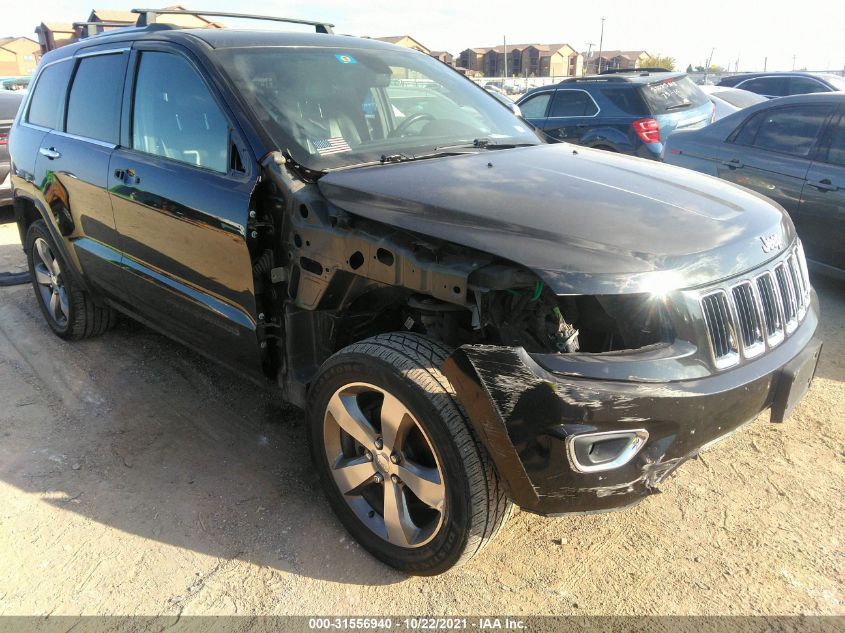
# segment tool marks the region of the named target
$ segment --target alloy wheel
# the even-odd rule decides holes
[[[337,390],[330,399],[324,415],[324,437],[325,451],[333,481],[346,502],[361,522],[373,532],[393,545],[405,548],[422,547],[434,538],[442,525],[446,508],[446,489],[442,470],[429,438],[410,410],[394,396],[383,389],[367,383],[350,383]]]
[[[49,315],[59,327],[67,326],[69,315],[69,305],[67,291],[64,283],[60,265],[49,244],[45,239],[38,237],[34,243],[34,255],[33,260],[34,276],[39,294]]]

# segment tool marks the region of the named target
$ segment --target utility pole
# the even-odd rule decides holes
[[[504,58],[504,76],[506,79],[508,75],[507,68],[507,56],[508,58],[507,51],[506,36],[503,36]],[[504,81],[503,84],[503,89],[505,89],[504,86]]]
[[[711,53],[706,63],[705,68],[703,80],[704,83],[706,83],[707,77],[708,72],[711,65],[713,56],[715,52],[715,47],[711,49]]]
[[[586,58],[584,66],[582,68],[582,75],[586,74],[588,69],[591,57],[591,50],[595,43],[588,43],[588,49]]]
[[[601,19],[601,28],[599,48],[599,56],[598,63],[597,74],[601,74],[601,68],[603,48],[603,34],[605,18],[603,16]]]
[[[766,72],[767,70],[767,57],[768,56],[764,57],[764,61],[763,72]]]
[[[796,67],[796,56],[797,55],[793,54],[792,59],[793,60],[792,69],[794,71]]]

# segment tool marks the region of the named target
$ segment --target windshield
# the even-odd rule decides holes
[[[658,82],[648,84],[643,87],[643,95],[650,107],[653,114],[664,114],[668,112],[694,108],[709,103],[709,100],[702,90],[697,86],[686,76],[669,78]]]
[[[256,111],[280,149],[289,150],[296,161],[311,169],[322,170],[374,161],[393,156],[412,157],[435,153],[440,148],[478,141],[490,144],[537,144],[541,142],[531,128],[485,91],[432,57],[413,51],[383,49],[268,47],[218,51],[224,67],[239,91]]]

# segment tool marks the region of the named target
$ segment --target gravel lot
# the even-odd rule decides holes
[[[331,515],[305,451],[301,415],[273,394],[241,379],[139,325],[124,320],[103,338],[70,345],[49,334],[29,286],[0,290],[0,615],[121,614],[516,614],[845,614],[845,531],[845,284],[816,278],[822,304],[824,351],[814,388],[785,425],[770,424],[766,415],[680,470],[656,495],[629,512],[549,520],[518,511],[494,543],[469,565],[438,578],[407,578],[377,563],[353,543]],[[14,225],[0,226],[0,271],[22,262]]]

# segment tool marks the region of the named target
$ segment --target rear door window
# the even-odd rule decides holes
[[[598,108],[590,95],[586,92],[582,90],[567,90],[566,89],[556,91],[548,117],[588,117],[595,116],[598,112]]]
[[[58,120],[73,64],[68,60],[45,67],[41,73],[34,90],[29,107],[27,121],[31,124],[53,129],[57,128],[59,124]]]
[[[547,92],[531,97],[519,105],[521,111],[524,117],[530,119],[537,119],[545,117],[547,108],[551,97],[552,92]]]
[[[653,114],[661,114],[695,108],[710,103],[709,99],[687,76],[682,76],[644,85],[642,89],[642,94]]]
[[[143,52],[136,77],[132,121],[132,147],[136,150],[223,173],[228,172],[229,129],[227,121],[199,74],[186,59],[176,54],[157,52]]]
[[[791,77],[789,81],[789,94],[807,94],[823,92],[830,92],[830,89],[825,85],[815,79],[808,77]]]
[[[113,144],[118,143],[121,103],[127,55],[121,53],[90,56],[82,58],[79,62],[73,81],[68,102],[66,129],[68,133]]]
[[[767,96],[786,96],[790,94],[789,89],[789,77],[760,77],[743,82],[736,87]]]
[[[753,141],[753,146],[763,150],[778,152],[800,157],[808,156],[816,141],[827,117],[832,109],[827,106],[796,106],[772,109],[765,111],[760,118]]]

